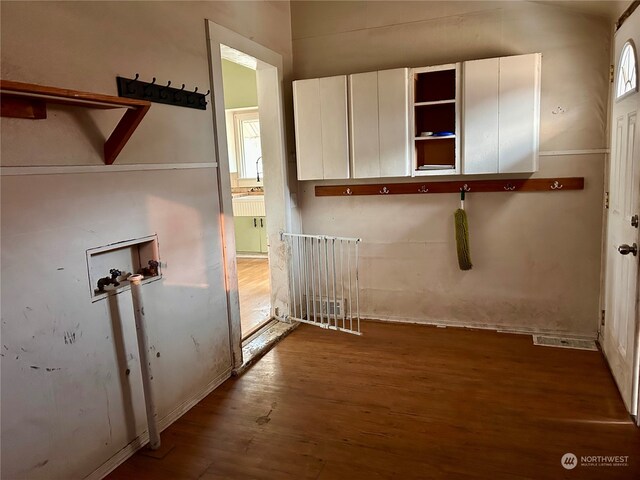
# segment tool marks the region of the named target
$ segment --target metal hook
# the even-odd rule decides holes
[[[202,106],[206,107],[206,106],[208,102],[206,101],[206,97],[210,94],[210,90],[208,90],[206,94],[205,94],[201,97],[200,98],[199,102]]]
[[[165,98],[167,97],[167,93],[166,92],[169,87],[170,87],[171,83],[171,81],[169,80],[166,86],[160,90],[160,97]]]
[[[549,187],[553,190],[558,190],[563,188],[563,184],[561,184],[557,181],[554,181],[552,185]]]
[[[156,81],[156,77],[153,77],[152,82],[145,88],[144,92],[145,96],[149,96],[148,90],[154,85]]]
[[[469,185],[465,183],[460,189],[461,191],[470,192],[471,190],[472,189],[468,186]]]
[[[343,193],[343,194],[348,195],[352,195],[353,193],[353,191],[349,188],[347,188]]]
[[[183,94],[183,92],[185,88],[185,84],[183,83],[181,87],[178,91],[174,93],[174,101],[180,101]]]
[[[133,82],[137,81],[139,77],[139,75],[137,72],[135,75],[135,78],[126,82],[127,89],[129,93],[134,93],[135,91],[135,86],[133,89],[129,87]]]
[[[419,193],[426,193],[430,190],[424,185],[422,185],[418,190]]]
[[[389,194],[390,192],[390,191],[386,186],[382,188],[383,189],[378,192],[381,194]]]
[[[516,186],[510,183],[508,183],[504,186],[504,190],[508,191],[512,191],[515,190]]]
[[[188,102],[189,104],[193,104],[194,102],[194,97],[197,93],[198,91],[198,87],[196,87],[194,91],[188,96]]]

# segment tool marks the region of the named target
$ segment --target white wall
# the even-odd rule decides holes
[[[595,336],[598,320],[604,153],[585,155],[557,155],[541,157],[539,176],[585,176],[586,190],[559,194],[532,193],[467,195],[473,270],[464,273],[457,268],[452,214],[460,202],[457,195],[361,197],[314,197],[314,186],[331,182],[302,182],[301,187],[304,232],[362,237],[361,306],[365,317],[558,332]],[[542,51],[541,150],[548,152],[606,148],[605,135],[611,29],[606,19],[550,5],[524,2],[295,2],[291,4],[295,79],[344,74],[408,66],[419,66]]]
[[[2,230],[2,478],[65,479],[86,477],[146,430],[132,310],[128,291],[109,300],[91,303],[85,253],[88,248],[158,233],[164,278],[143,288],[150,326],[149,337],[153,350],[161,355],[152,358],[159,417],[168,418],[226,376],[231,368],[215,167],[124,172],[61,174],[36,168],[37,175],[6,175],[6,168],[1,178]],[[145,81],[153,77],[205,91],[210,87],[204,18],[212,19],[284,55],[287,73],[291,63],[289,3],[280,2],[2,2],[2,78],[117,95],[115,76],[139,73]],[[102,144],[122,113],[64,108],[50,108],[48,120],[2,119],[2,165],[31,167],[37,165],[102,165]],[[118,158],[115,164],[214,163],[212,112],[155,104]]]

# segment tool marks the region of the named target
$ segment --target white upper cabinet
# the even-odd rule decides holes
[[[352,172],[352,178],[402,177],[410,175],[409,145],[409,93],[408,80],[409,70],[405,68],[349,75],[350,103],[350,129]]]
[[[499,173],[510,173],[533,172],[538,170],[539,133],[540,111],[540,90],[541,54],[524,55],[500,58],[499,113]]]
[[[349,179],[349,154],[347,92],[347,76],[342,76],[293,81],[294,108],[297,160],[298,180]]]
[[[294,81],[293,86],[298,180],[401,177],[427,175],[518,173],[531,173],[538,170],[541,54],[536,53],[411,69],[403,68],[340,76]]]
[[[541,53],[463,62],[463,166],[462,173],[467,174],[500,173],[530,173],[538,170],[540,98],[540,77]]]
[[[498,172],[499,142],[499,58],[463,62],[463,71],[464,118],[463,123],[464,136],[463,147],[463,171],[467,174],[475,174],[494,173]]]

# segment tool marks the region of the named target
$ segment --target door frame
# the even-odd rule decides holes
[[[225,45],[258,59],[256,73],[263,156],[265,207],[268,220],[267,225],[271,291],[271,316],[277,318],[287,311],[289,303],[288,278],[285,253],[279,232],[291,230],[291,197],[288,181],[283,100],[283,57],[278,53],[210,20],[205,20],[206,33],[212,91],[211,100],[213,111],[215,154],[218,160],[217,176],[222,243],[222,252],[228,308],[229,335],[233,368],[242,366],[242,339],[233,217],[232,197],[229,167],[221,56],[220,45]]]
[[[638,392],[640,384],[640,268],[635,288],[633,293],[635,306],[635,323],[633,331],[634,349],[632,354],[631,369],[631,403],[628,408],[634,411],[629,412],[637,426],[640,426],[640,396]],[[609,86],[609,99],[606,137],[609,151],[606,158],[605,167],[605,192],[611,197],[611,170],[613,158],[613,143],[612,139],[614,119],[613,111],[616,104],[620,99],[616,99],[616,88],[618,72],[619,53],[616,49],[616,38],[619,28],[623,24],[619,24],[617,29],[613,33],[611,45],[611,60],[614,67],[614,73],[612,81]],[[608,253],[612,245],[609,244],[609,207],[607,204],[603,211],[603,240],[601,268],[601,295],[600,300],[604,315],[606,309],[607,314],[612,310],[612,306],[607,304],[608,257]],[[602,352],[618,389],[622,390],[605,353],[603,341],[606,334],[605,318],[598,322],[598,340],[602,347]],[[636,58],[636,69],[638,65],[638,58]],[[640,188],[640,185],[635,185],[635,188]],[[610,321],[608,314],[606,322]],[[636,90],[636,94],[640,95]]]

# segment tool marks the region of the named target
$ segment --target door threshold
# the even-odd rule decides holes
[[[232,371],[232,376],[239,376],[244,373],[247,369],[268,352],[278,343],[299,326],[299,322],[287,323],[275,319],[271,319],[261,328],[243,342],[242,346],[243,364]]]
[[[247,333],[242,336],[242,343],[243,345],[251,340],[255,336],[261,332],[267,325],[269,325],[272,320],[276,320],[272,317],[268,317],[263,320],[250,329]]]

